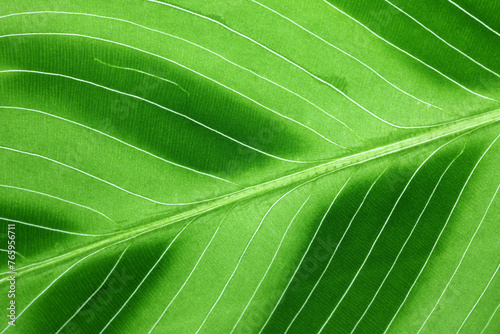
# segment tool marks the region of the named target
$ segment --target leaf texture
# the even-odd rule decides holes
[[[0,251],[0,306],[8,316],[8,307],[15,301],[15,327],[3,316],[0,333],[478,333],[496,333],[500,328],[499,230],[500,92],[500,3],[488,0],[392,1],[297,0],[286,2],[270,0],[162,1],[48,1],[3,2],[0,8],[0,221],[2,227]],[[15,226],[15,269],[9,268],[9,239],[8,226]],[[8,294],[15,275],[15,298]]]

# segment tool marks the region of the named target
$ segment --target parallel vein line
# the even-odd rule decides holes
[[[388,0],[385,0],[387,3],[396,9],[415,22],[420,26],[437,38],[451,48],[459,53],[479,66],[485,70],[498,77],[500,77],[500,75],[495,72],[487,67],[483,65],[465,53],[442,38],[423,24],[400,8],[393,4]]]
[[[236,273],[246,253],[255,237],[259,231],[261,227],[268,215],[277,204],[284,198],[289,194],[295,190],[310,182],[314,180],[311,180],[304,183],[300,184],[287,192],[272,204],[263,217],[249,240],[246,245],[245,248],[240,256],[236,265],[230,276],[227,280],[222,290],[206,316],[195,333],[195,334],[199,333],[212,313],[215,308],[222,297],[227,287]]]
[[[304,101],[320,111],[327,116],[335,120],[354,134],[359,137],[347,124],[336,117],[327,112],[323,109],[303,96],[281,85],[276,82],[253,71],[243,66],[238,64],[233,61],[210,49],[178,36],[155,29],[133,22],[124,19],[87,13],[68,12],[54,11],[40,11],[36,12],[30,12],[16,13],[0,16],[0,19],[12,16],[25,15],[40,14],[42,13],[55,14],[79,15],[100,18],[122,22],[136,26],[146,30],[158,33],[184,42],[210,53],[226,62],[266,81],[277,87],[282,89]]]
[[[277,308],[280,304],[289,287],[293,281],[303,262],[318,234],[321,228],[326,217],[330,211],[339,196],[352,178],[354,174],[353,172],[349,177],[337,193],[323,216],[321,221],[318,225],[315,232],[304,253],[292,276],[272,311],[266,320],[266,321],[259,332],[261,334],[265,328],[272,317]]]
[[[67,75],[56,73],[45,72],[26,70],[6,70],[4,71],[0,71],[0,73],[31,73],[52,76],[59,77],[80,82],[106,90],[115,93],[133,98],[144,102],[177,115],[203,127],[204,128],[247,148],[267,156],[281,161],[305,164],[308,163],[313,163],[316,161],[300,161],[287,159],[279,157],[258,149],[233,138],[190,117],[172,109],[163,106],[157,103],[136,95],[130,94],[89,81]],[[81,37],[93,39],[101,39],[94,37],[79,35],[76,37]],[[112,44],[116,42],[108,41]],[[5,36],[0,36],[0,38],[7,37]],[[10,37],[15,35],[6,35]],[[48,35],[44,33],[43,35]]]
[[[500,307],[500,303],[496,308],[491,316],[488,320],[488,321],[483,329],[480,334],[483,334],[488,327],[495,316]]]
[[[299,309],[287,327],[284,333],[285,334],[289,331],[307,304],[326,273],[333,260],[345,237],[350,229],[351,226],[372,190],[375,185],[389,167],[389,164],[386,167],[371,184],[358,208],[354,214],[348,225],[344,231],[341,237],[321,274]]]
[[[116,226],[116,223],[110,218],[101,212],[92,208],[67,200],[45,193],[25,188],[8,185],[6,185],[0,184],[1,189],[2,188],[13,189],[27,192],[36,194],[54,199],[73,205],[79,207],[89,210],[98,214],[114,223]]]
[[[395,259],[391,267],[368,305],[358,321],[357,322],[351,332],[351,334],[355,331],[357,327],[361,322],[375,300],[398,261],[406,246],[412,236],[422,217],[426,211],[428,206],[430,203],[442,180],[456,160],[464,153],[465,145],[464,148],[448,165],[440,177],[432,191],[428,199],[417,220],[408,236]]]
[[[451,78],[437,69],[428,64],[406,51],[385,39],[379,35],[362,23],[338,8],[332,4],[325,0],[321,0],[329,6],[333,8],[339,12],[352,20],[364,28],[378,38],[399,51],[407,55],[433,71],[437,73],[448,80],[456,85],[472,94],[485,99],[498,102],[494,99],[480,94],[475,92]]]
[[[272,113],[312,132],[326,141],[338,147],[346,149],[347,148],[329,139],[312,128],[288,116],[282,114],[269,107],[268,107],[246,95],[208,76],[168,58],[122,43],[101,38],[81,34],[63,33],[23,33],[21,34],[12,34],[0,36],[0,38],[27,36],[71,36],[91,39],[122,46],[127,48],[153,56],[162,59],[178,66],[206,79],[240,96],[264,109],[269,111]],[[84,80],[68,76],[59,75],[97,86],[117,93],[138,99],[173,113],[227,138],[255,151],[283,161],[299,163],[307,163],[298,161],[284,159],[259,150],[255,148],[234,139],[202,123],[179,112],[173,110],[141,97],[135,95],[122,92]],[[12,72],[21,70],[11,70]],[[47,72],[38,72],[47,74]],[[6,72],[10,71],[2,71]]]
[[[333,48],[355,61],[373,73],[385,82],[397,90],[406,95],[419,102],[424,104],[438,109],[443,110],[442,108],[436,106],[422,100],[407,92],[391,82],[379,73],[374,69],[365,63],[354,56],[333,44],[304,27],[286,16],[271,8],[260,3],[255,0],[250,0],[253,2],[272,12],[288,21],[298,27],[312,36],[318,39]]]
[[[90,296],[81,306],[59,329],[55,334],[57,334],[61,332],[61,331],[85,306],[100,290],[105,284],[119,263],[125,253],[128,249],[128,245],[127,248],[123,251],[114,265],[110,271],[101,284]]]
[[[393,207],[389,215],[375,239],[366,256],[364,260],[348,287],[339,301],[336,305],[332,312],[319,331],[318,334],[321,333],[326,326],[345,297],[356,280],[359,274],[364,267],[368,260],[373,250],[384,230],[391,218],[400,201],[405,194],[408,188],[418,173],[427,162],[440,150],[455,140],[456,138],[452,140],[439,147],[428,156],[419,166],[412,175],[406,185]]]
[[[247,304],[241,314],[236,323],[233,327],[230,333],[231,334],[234,332],[248,308],[252,302],[260,287],[265,279],[273,264],[289,230],[293,223],[311,197],[309,196],[303,203],[294,216],[288,225],[273,256],[273,257],[264,274]]]
[[[99,234],[101,235],[95,234],[87,234],[74,232],[58,229],[43,226],[29,223],[17,220],[7,218],[3,217],[0,217],[0,220],[4,220],[10,222],[18,224],[23,225],[29,226],[37,228],[51,231],[60,233],[73,235],[77,236],[92,237],[101,237],[109,235],[110,234]]]
[[[183,227],[180,231],[172,240],[168,245],[166,249],[141,281],[125,302],[104,327],[99,333],[100,334],[104,332],[125,307],[131,299],[139,289],[152,272],[160,262],[168,251],[172,245],[176,240],[182,233],[195,219],[193,219]]]
[[[287,62],[301,71],[305,73],[316,80],[328,86],[337,92],[349,101],[373,117],[382,122],[390,126],[401,129],[414,129],[420,127],[408,126],[401,126],[393,123],[382,118],[366,108],[357,102],[341,90],[328,82],[315,75],[306,69],[296,63],[293,62],[275,51],[247,36],[241,33],[218,21],[206,16],[202,15],[181,7],[155,0],[147,0],[147,1],[167,6],[187,13],[203,19],[207,20],[220,26],[264,49]]]
[[[453,213],[459,201],[461,196],[477,167],[483,158],[500,136],[499,134],[496,138],[485,151],[473,168],[466,181],[460,192],[454,205],[435,242],[425,262],[415,280],[406,295],[403,301],[394,315],[384,332],[384,334],[387,332],[395,319],[404,305],[409,296],[421,275],[428,263],[437,245],[448,224]]]
[[[472,313],[475,309],[478,304],[484,295],[495,277],[497,273],[500,268],[500,265],[498,265],[496,269],[486,286],[477,300],[473,306],[470,312],[469,312],[464,320],[456,333],[458,334],[460,332]]]
[[[495,34],[500,37],[500,33],[499,33],[490,27],[485,23],[481,21],[481,20],[474,16],[463,8],[464,7],[461,7],[457,4],[454,2],[450,0],[447,1],[449,2],[458,8],[472,18],[489,30]]]
[[[110,135],[98,130],[80,123],[49,113],[42,111],[34,109],[20,107],[6,106],[0,106],[0,109],[16,109],[20,110],[29,111],[42,114],[51,117],[67,122],[71,123],[80,127],[82,127],[109,138],[129,147],[139,151],[155,158],[162,161],[180,168],[185,169],[190,171],[229,183],[234,184],[234,183],[225,179],[218,177],[214,175],[202,172],[191,168],[162,158],[147,151],[130,144]]]
[[[489,204],[481,220],[473,234],[465,250],[462,255],[458,264],[453,273],[439,297],[433,308],[427,317],[419,330],[418,334],[424,327],[428,320],[436,309],[441,300],[455,276],[462,264],[464,259],[465,258],[470,247],[483,223],[496,196],[500,187],[499,185],[496,190],[496,191]]]
[[[30,306],[41,296],[50,288],[61,278],[68,272],[73,268],[83,261],[92,256],[106,249],[107,247],[100,249],[88,255],[77,261],[56,278],[40,293],[33,299],[30,302],[16,317],[16,321],[20,318],[25,311],[27,311]],[[6,325],[8,326],[4,328],[0,334],[3,334],[7,329],[11,327],[10,325]]]
[[[26,155],[46,160],[64,167],[70,169],[104,183],[133,196],[146,200],[153,203],[166,206],[186,205],[189,203],[168,203],[157,201],[148,197],[140,195],[125,189],[115,184],[110,182],[91,174],[72,166],[65,164],[61,162],[45,156],[33,153],[15,149],[7,147],[0,146],[0,149],[6,150]]]
[[[177,83],[173,81],[159,76],[151,73],[134,68],[120,66],[107,63],[98,58],[94,55],[94,60],[103,65],[113,68],[139,73],[149,77],[151,77],[170,84],[174,85],[182,91],[189,97],[190,93]]]
[[[165,314],[181,292],[190,279],[193,274],[204,256],[209,247],[219,231],[222,224],[226,218],[228,213],[226,213],[226,214],[219,224],[212,236],[210,240],[206,246],[195,264],[193,268],[177,292],[166,307],[158,319],[152,327],[148,333],[149,334],[152,332],[161,320]]]

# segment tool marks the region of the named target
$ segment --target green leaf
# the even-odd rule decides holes
[[[499,227],[500,95],[500,5],[496,0],[354,1],[338,0],[256,1],[81,1],[4,1],[0,10],[0,218],[1,222],[0,305],[3,312],[0,333],[492,333],[500,331]]]

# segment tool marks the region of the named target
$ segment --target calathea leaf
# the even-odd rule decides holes
[[[287,1],[79,1],[5,1],[0,8],[0,218],[2,227],[0,273],[1,333],[496,333],[499,329],[499,213],[500,93],[499,4],[494,1],[347,1],[341,0]]]

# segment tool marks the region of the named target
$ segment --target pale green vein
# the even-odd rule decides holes
[[[88,303],[101,289],[106,283],[111,275],[114,271],[124,255],[128,249],[128,246],[121,254],[116,262],[110,271],[101,284],[77,310],[59,329],[55,334],[56,334],[60,333],[63,329]]]
[[[446,137],[473,130],[500,121],[500,110],[495,110],[490,112],[467,118],[432,130],[414,137],[370,150],[341,158],[279,178],[247,188],[223,197],[217,198],[212,201],[198,204],[198,206],[168,217],[163,216],[152,222],[117,233],[102,240],[65,254],[18,270],[19,274],[33,271],[58,262],[64,261],[97,249],[134,238],[138,236],[172,224],[216,209],[229,204],[252,198],[261,194],[318,177],[324,176],[337,171],[362,164],[372,160],[392,154]],[[4,283],[7,278],[1,278],[0,282]]]
[[[294,216],[291,220],[286,229],[280,241],[271,261],[268,266],[262,278],[259,282],[250,299],[246,305],[244,309],[240,315],[236,323],[231,330],[230,334],[234,333],[234,332],[253,300],[270,270],[274,262],[287,235],[290,228],[295,220],[309,200],[311,196],[309,196],[303,203],[297,211]]]

